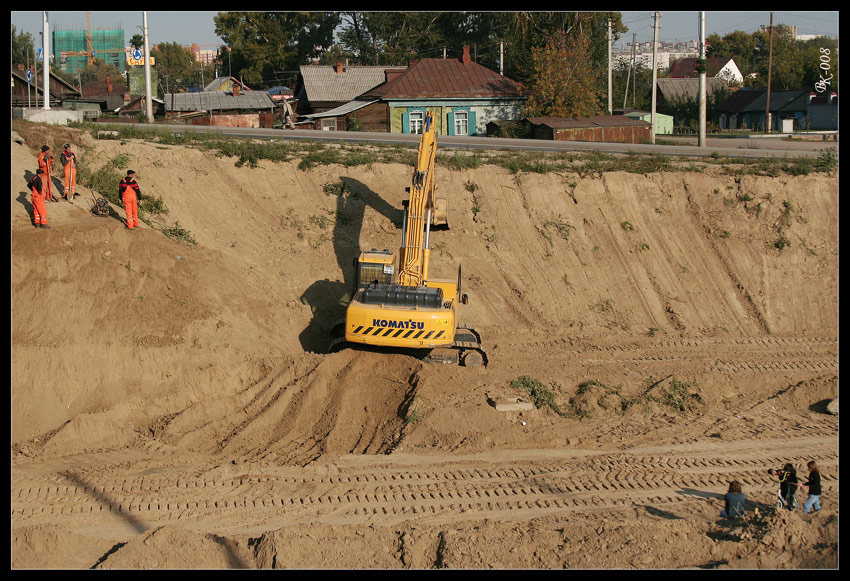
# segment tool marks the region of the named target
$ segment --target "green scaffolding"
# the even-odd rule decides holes
[[[62,56],[63,52],[88,53],[85,30],[65,30],[53,32],[52,48],[54,57],[54,63],[57,63],[60,69],[68,73],[76,73],[88,64],[89,55],[74,55]],[[126,69],[125,38],[124,31],[120,29],[96,29],[91,31],[91,44],[96,59],[115,66],[123,73]]]

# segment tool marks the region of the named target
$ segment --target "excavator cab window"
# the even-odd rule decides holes
[[[357,274],[354,288],[359,289],[367,285],[375,282],[383,284],[388,284],[392,283],[392,278],[393,270],[392,265],[386,265],[378,263],[358,262]]]

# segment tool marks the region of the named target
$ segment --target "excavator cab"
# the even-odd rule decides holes
[[[378,250],[374,249],[362,252],[359,257],[354,260],[355,273],[354,282],[354,293],[366,286],[373,283],[384,284],[391,284],[395,278],[395,254],[388,250]]]

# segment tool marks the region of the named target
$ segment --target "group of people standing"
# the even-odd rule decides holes
[[[797,505],[795,496],[798,488],[808,487],[808,497],[803,506],[803,513],[816,512],[820,510],[821,482],[820,473],[816,461],[812,460],[806,463],[810,473],[806,482],[800,483],[795,469],[791,463],[786,463],[782,469],[771,469],[767,472],[777,480],[780,486],[780,496],[783,506],[789,510],[795,510]],[[741,482],[733,480],[730,484],[727,492],[724,496],[724,509],[719,515],[725,518],[732,518],[744,515],[746,497],[742,490]]]
[[[32,199],[35,228],[50,228],[47,223],[46,201],[58,202],[57,198],[53,196],[52,188],[51,169],[53,165],[54,159],[49,146],[45,144],[38,156],[38,168],[35,176],[30,180],[29,185],[32,192]],[[76,189],[77,172],[76,165],[76,156],[71,149],[71,144],[65,144],[60,159],[63,167],[64,179],[64,188],[62,194],[63,199],[70,201],[77,196]]]
[[[38,156],[38,168],[35,176],[28,182],[32,195],[31,200],[33,207],[33,221],[36,228],[48,229],[46,201],[58,202],[58,198],[53,196],[51,173],[54,159],[49,146],[44,144]],[[135,180],[135,171],[128,169],[126,177],[119,182],[119,194],[126,211],[125,229],[132,230],[139,226],[138,211],[138,203],[142,196],[139,185]],[[76,191],[77,179],[77,158],[70,145],[66,143],[59,158],[63,168],[64,180],[64,186],[61,197],[65,200],[70,202],[79,195]]]

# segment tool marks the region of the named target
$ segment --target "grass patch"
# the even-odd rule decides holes
[[[510,383],[511,389],[520,389],[526,392],[531,398],[536,408],[548,407],[559,415],[563,416],[567,414],[562,411],[555,401],[555,396],[552,390],[548,388],[541,382],[526,375],[524,375]],[[553,384],[553,388],[557,387]]]
[[[191,233],[179,225],[179,222],[175,222],[172,226],[163,228],[161,232],[167,237],[182,243],[189,245],[196,245],[196,242]]]

